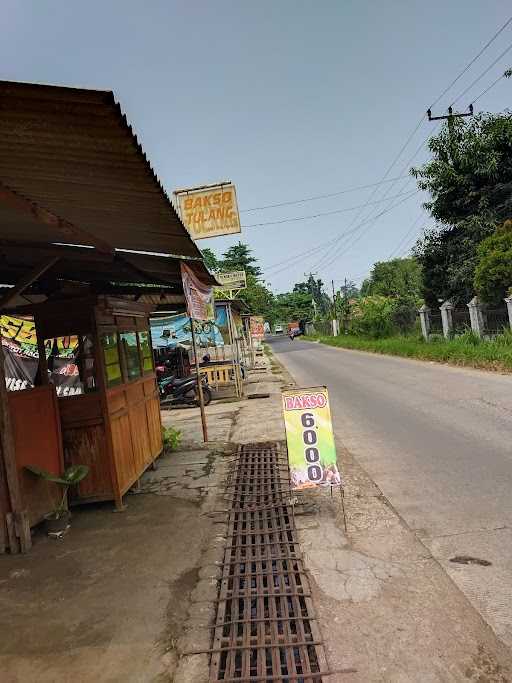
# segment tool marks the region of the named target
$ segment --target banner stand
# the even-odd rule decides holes
[[[206,444],[208,440],[208,436],[206,419],[201,377],[200,373],[198,353],[197,354],[196,340],[194,326],[194,320],[190,317],[191,332],[192,344],[195,361],[196,372],[198,387],[199,400],[203,435],[203,440]]]
[[[343,516],[344,526],[345,532],[348,536],[347,520],[346,517],[346,513],[344,499],[344,491],[343,484],[340,484],[339,487],[340,493],[341,505]],[[333,488],[336,486],[332,485],[331,486],[331,499],[333,496]]]

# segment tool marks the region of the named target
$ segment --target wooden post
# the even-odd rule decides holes
[[[196,374],[197,378],[199,398],[201,418],[203,435],[203,439],[205,443],[208,441],[207,427],[202,386],[196,342],[194,326],[194,320],[190,317],[192,343],[195,360]]]
[[[17,538],[20,538],[21,552],[28,552],[32,545],[27,513],[23,508],[23,504],[17,468],[14,438],[8,402],[8,392],[6,387],[3,349],[0,340],[0,455],[3,459],[4,470],[6,475],[7,487],[9,494],[12,517],[8,518],[9,543],[11,553],[17,553],[19,550]]]
[[[234,323],[232,317],[231,304],[226,304],[227,310],[227,318],[230,342],[232,358],[232,362],[235,382],[235,389],[238,397],[242,397],[242,391],[240,386],[239,365],[239,358],[238,361],[238,369],[237,365],[238,348],[236,344],[235,336]]]

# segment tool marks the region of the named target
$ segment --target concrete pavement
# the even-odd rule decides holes
[[[272,339],[272,349],[300,386],[328,385],[330,391],[336,438],[373,479],[390,503],[443,567],[500,638],[512,646],[512,377],[479,371],[333,348],[298,340]],[[486,566],[473,563],[461,564],[450,561],[460,555],[492,563]]]

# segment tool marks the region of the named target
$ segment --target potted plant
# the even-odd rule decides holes
[[[63,491],[60,501],[53,511],[45,516],[44,520],[47,533],[58,533],[64,531],[69,527],[71,514],[67,507],[67,493],[70,486],[76,485],[86,477],[89,472],[89,467],[85,465],[72,465],[66,469],[62,475],[56,475],[36,466],[26,464],[25,468],[33,474],[46,481],[58,484],[62,487]]]

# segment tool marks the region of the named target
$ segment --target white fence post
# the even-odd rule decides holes
[[[477,336],[482,337],[484,333],[485,329],[485,323],[483,313],[482,305],[477,296],[475,296],[467,305],[469,309],[471,325],[472,330]]]
[[[504,300],[506,304],[508,313],[510,327],[511,327],[512,330],[512,296],[505,298]]]
[[[419,310],[420,320],[423,337],[427,341],[429,340],[430,326],[430,319],[429,315],[430,313],[430,309],[425,303]]]
[[[454,308],[454,304],[447,299],[440,307],[442,323],[444,337],[447,339],[451,338],[453,331],[453,323],[452,312]]]
[[[333,336],[338,336],[339,333],[338,322],[336,319],[333,319],[332,322],[332,332]]]

